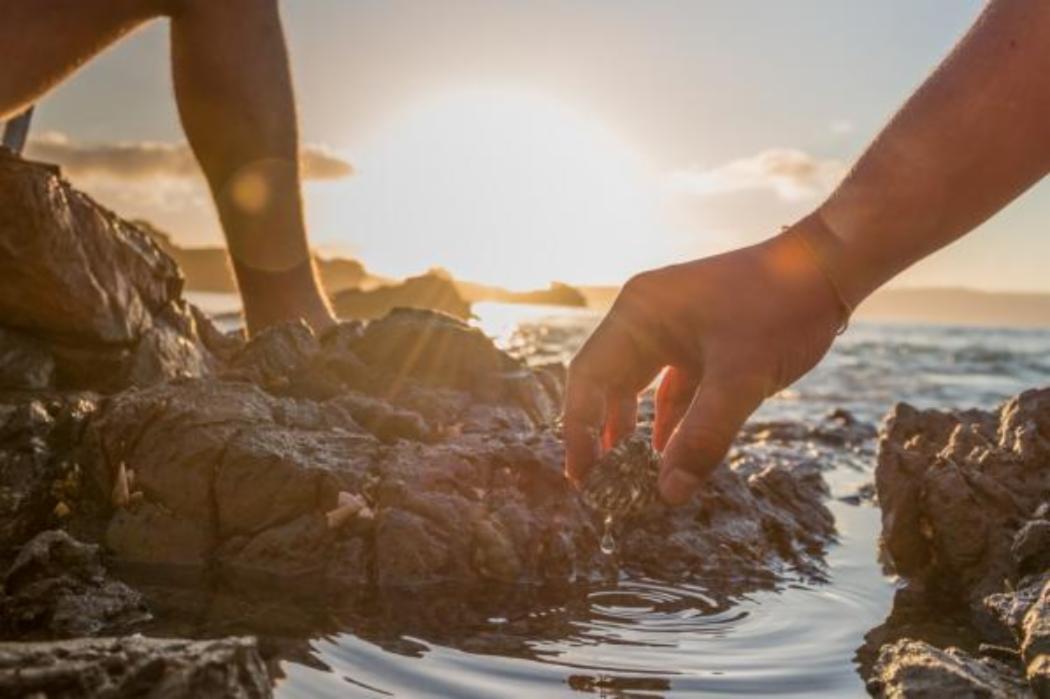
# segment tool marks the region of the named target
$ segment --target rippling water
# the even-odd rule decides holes
[[[872,452],[833,455],[834,467],[826,473],[840,540],[828,551],[829,581],[822,584],[796,584],[727,601],[701,586],[623,577],[617,584],[530,600],[528,618],[504,618],[499,599],[471,598],[473,615],[428,608],[425,600],[406,605],[396,602],[371,617],[348,621],[341,633],[311,639],[306,656],[282,661],[278,696],[378,697],[383,696],[520,697],[590,694],[613,697],[671,697],[741,695],[793,697],[845,697],[866,695],[853,658],[867,631],[883,622],[889,610],[894,583],[882,575],[874,555],[880,517],[877,508],[837,501],[871,479]],[[999,401],[1026,388],[1050,383],[1050,331],[866,324],[858,323],[841,338],[824,362],[806,378],[765,405],[755,419],[815,421],[835,407],[845,407],[862,419],[876,423],[895,401],[905,400],[921,407],[994,407]],[[509,350],[526,351],[536,360],[567,359],[598,320],[595,312],[483,303],[476,307],[479,326]]]

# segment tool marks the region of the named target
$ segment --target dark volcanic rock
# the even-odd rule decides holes
[[[39,531],[77,513],[81,496],[81,471],[77,454],[86,421],[96,408],[95,398],[87,394],[68,394],[64,396],[40,396],[14,403],[0,402],[0,561],[4,559],[25,541]]]
[[[44,390],[54,385],[55,362],[46,345],[25,334],[0,328],[0,390]]]
[[[1001,589],[1004,579],[1017,582],[1021,571],[1013,549],[1015,538],[1029,519],[1040,519],[1036,510],[1050,499],[1050,389],[1026,392],[1003,405],[997,413],[920,411],[899,404],[887,421],[881,440],[875,481],[883,511],[883,547],[901,575],[929,577],[974,601]],[[1038,536],[1041,526],[1033,523],[1035,530],[1021,535],[1024,539]],[[1020,549],[1030,558],[1030,544],[1020,544]]]
[[[466,433],[423,442],[416,427],[384,434],[397,423],[387,423],[374,435],[364,430],[344,409],[344,398],[319,403],[269,396],[250,384],[189,381],[120,396],[93,425],[101,454],[96,473],[106,491],[120,462],[132,469],[139,501],[115,512],[106,539],[120,558],[142,562],[204,565],[212,561],[231,574],[262,573],[272,582],[282,579],[322,582],[338,589],[368,581],[384,585],[460,580],[538,581],[592,575],[607,570],[612,561],[597,551],[598,530],[561,474],[561,443],[549,432]],[[699,503],[677,511],[662,510],[623,534],[621,564],[656,575],[693,576],[732,571],[735,576],[773,581],[781,567],[813,572],[833,531],[831,516],[820,502],[826,493],[817,471],[778,465],[756,472],[721,469]],[[332,529],[325,525],[326,515],[339,507],[341,492],[360,496],[375,516]]]
[[[301,320],[266,328],[231,356],[226,376],[251,381],[265,387],[279,389],[287,385],[290,377],[305,369],[320,349],[319,343],[308,324]]]
[[[140,594],[121,582],[108,578],[102,563],[98,546],[78,542],[62,531],[48,531],[38,535],[24,546],[5,576],[0,602],[0,632],[7,638],[33,636],[66,637],[118,632],[149,619],[149,614]]]
[[[124,638],[87,639],[42,643],[0,643],[0,695],[16,697],[46,697],[58,699],[147,696],[169,699],[259,699],[272,696],[269,678],[255,641],[250,638],[233,638],[203,641],[156,639],[132,636]]]
[[[21,378],[24,387],[35,388],[50,386],[115,390],[131,385],[143,385],[182,374],[199,375],[209,372],[214,358],[200,340],[197,324],[209,322],[194,314],[181,298],[182,276],[174,262],[143,232],[105,209],[61,179],[56,168],[24,161],[4,152],[0,154],[0,326],[7,332],[16,331],[22,339],[15,341],[8,333],[0,337],[0,355],[21,357],[25,363],[25,343],[34,339],[42,345],[37,364]],[[2,383],[11,385],[9,376]]]
[[[954,676],[972,683],[971,696],[987,696],[988,677],[998,672],[1006,687],[1015,685],[1014,675],[1026,677],[1031,691],[1042,697],[1050,693],[1050,648],[1046,639],[1050,622],[1050,520],[1050,388],[1022,393],[993,412],[971,411],[950,413],[898,405],[887,420],[880,440],[876,484],[883,513],[882,545],[888,562],[907,579],[927,605],[960,614],[972,627],[971,633],[990,647],[1003,647],[1004,663],[979,660],[961,649],[946,654],[926,644],[884,650],[890,660],[877,670],[884,675],[890,670],[904,678],[920,674],[919,687],[930,678]],[[920,696],[900,690],[899,696]]]
[[[939,697],[1012,697],[1019,698],[1035,696],[1012,666],[990,658],[976,658],[956,648],[942,650],[921,641],[902,640],[882,648],[875,669],[875,675],[867,682],[869,691],[875,696],[896,699],[915,699]]]
[[[1021,641],[1021,654],[1025,667],[1026,675],[1033,689],[1039,697],[1050,696],[1050,579],[1047,579],[1038,596],[1025,615],[1020,631]]]
[[[561,475],[561,440],[537,418],[534,395],[507,388],[508,375],[548,395],[533,373],[499,351],[480,333],[445,315],[404,310],[360,330],[350,325],[316,342],[305,326],[285,326],[260,335],[236,355],[226,380],[180,380],[111,397],[90,429],[96,491],[111,493],[122,468],[130,477],[131,500],[115,509],[106,534],[107,544],[125,561],[211,567],[226,576],[332,592],[367,583],[394,585],[459,581],[541,582],[603,576],[618,562],[599,552],[600,524]],[[621,529],[620,565],[656,576],[693,577],[715,574],[772,585],[784,573],[818,574],[823,548],[834,532],[831,516],[820,502],[827,494],[817,468],[791,461],[769,467],[750,462],[720,469],[700,501],[674,512],[663,507]],[[352,367],[345,382],[334,372],[335,397],[311,396],[310,384],[301,379],[320,364],[330,369],[340,363]],[[392,376],[400,390],[385,391]]]

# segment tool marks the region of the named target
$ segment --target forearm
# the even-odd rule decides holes
[[[932,76],[917,91],[862,156],[844,181],[803,227],[824,228],[823,250],[845,298],[853,306],[901,270],[973,229],[1045,175],[1050,165],[1050,4],[1042,0],[993,0],[973,28]]]

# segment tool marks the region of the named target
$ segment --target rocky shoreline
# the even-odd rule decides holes
[[[908,582],[898,593],[887,623],[869,634],[866,653],[876,655],[867,686],[879,696],[1050,696],[1050,388],[1023,392],[994,411],[921,411],[901,403],[887,417],[880,439],[875,481],[883,518],[882,551],[886,564]],[[966,638],[966,647],[954,647],[952,640]]]
[[[614,524],[615,553],[602,552],[603,520],[564,479],[558,418],[564,366],[532,366],[496,348],[480,331],[441,313],[401,309],[368,323],[346,322],[319,337],[300,322],[270,328],[251,340],[222,332],[182,297],[181,271],[149,235],[75,191],[50,167],[0,155],[0,641],[0,693],[58,696],[130,696],[156,686],[167,696],[267,696],[279,671],[274,657],[309,657],[297,639],[345,625],[387,647],[402,648],[406,636],[447,638],[468,651],[517,653],[521,638],[555,632],[530,626],[528,611],[557,603],[571,610],[588,583],[614,578],[618,571],[675,581],[702,580],[719,606],[753,590],[826,579],[825,550],[836,538],[820,457],[804,446],[873,451],[875,430],[842,412],[813,427],[790,423],[751,424],[698,499],[676,510],[657,504]],[[869,690],[887,696],[930,696],[914,688],[967,680],[975,696],[1013,689],[1045,696],[1047,677],[1048,464],[1050,460],[1050,392],[1024,394],[995,414],[895,410],[880,437],[876,490],[883,511],[886,557],[911,584],[897,599],[930,610],[933,597],[969,614],[991,651],[943,650],[892,618],[869,636]],[[471,623],[495,613],[517,620],[519,635],[491,636]]]
[[[3,649],[0,686],[35,688],[33,676],[66,683],[70,667],[119,666],[111,682],[71,687],[65,695],[119,694],[144,662],[156,682],[170,682],[195,696],[220,695],[232,686],[225,680],[212,690],[183,677],[229,657],[228,677],[245,679],[244,696],[258,692],[261,661],[252,643],[233,639],[209,646],[177,641],[140,641],[125,635],[147,627],[152,605],[133,587],[136,570],[184,581],[188,590],[236,590],[315,604],[439,587],[570,588],[626,569],[668,579],[721,575],[728,594],[775,585],[790,577],[819,575],[834,531],[819,470],[811,464],[748,461],[720,470],[701,499],[678,511],[656,506],[629,522],[618,523],[616,556],[600,551],[601,524],[561,474],[562,446],[557,424],[562,375],[558,368],[534,369],[495,348],[479,331],[452,317],[425,311],[398,310],[371,323],[347,322],[318,338],[302,323],[273,327],[250,341],[222,333],[181,296],[181,272],[148,235],[69,187],[55,169],[3,156],[0,163],[0,538],[5,570],[0,627],[11,643]],[[529,592],[507,593],[503,603],[528,604]],[[164,669],[149,659],[177,647]]]

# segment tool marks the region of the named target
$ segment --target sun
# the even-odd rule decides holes
[[[445,267],[460,278],[516,288],[540,287],[555,279],[576,283],[615,283],[667,255],[661,250],[659,190],[643,159],[607,126],[552,99],[523,92],[488,90],[460,90],[422,100],[393,119],[352,156],[356,175],[345,183],[313,183],[308,190],[313,236],[323,245],[350,248],[375,272],[399,277],[435,266]]]

